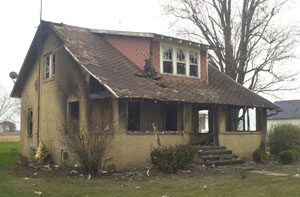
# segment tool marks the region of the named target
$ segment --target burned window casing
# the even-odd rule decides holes
[[[71,120],[78,120],[79,118],[79,101],[74,101],[76,102],[70,102],[69,105],[69,115]]]
[[[102,92],[106,92],[106,88],[101,84],[100,84],[98,80],[97,80],[92,76],[90,76],[90,80],[89,85],[90,93],[93,94],[97,94]]]
[[[33,112],[32,108],[29,108],[28,111],[28,121],[27,119],[28,123],[28,133],[27,133],[29,137],[32,137],[33,131]]]
[[[79,132],[79,120],[80,116],[79,105],[79,101],[74,101],[76,102],[69,102],[68,107],[69,108],[68,115],[68,131],[66,132],[75,133]]]
[[[177,104],[166,104],[165,107],[165,130],[168,131],[177,131]]]
[[[247,107],[228,107],[227,112],[227,123],[226,128],[227,126],[227,131],[238,131],[236,132],[243,131],[255,131],[257,130],[256,119],[256,109],[251,108]]]
[[[136,102],[128,102],[128,131],[140,131],[140,103]]]

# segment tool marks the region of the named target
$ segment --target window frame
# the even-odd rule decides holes
[[[200,49],[193,48],[189,47],[180,46],[161,42],[160,45],[160,73],[164,75],[176,76],[183,77],[200,79],[201,77],[201,71],[200,66],[201,68],[201,62]],[[165,61],[163,52],[164,52],[163,48],[171,48],[172,50],[172,64],[173,72],[171,73],[164,72],[164,61]],[[198,61],[197,63],[197,76],[190,75],[190,65],[196,65],[196,64],[190,63],[190,54],[192,53],[196,53],[197,55]],[[177,69],[177,63],[185,63],[185,74],[178,74]],[[184,51],[185,55],[185,61],[178,61],[177,58],[177,51],[178,51],[180,50]]]
[[[55,68],[56,64],[56,54],[52,52],[47,54],[44,57],[44,69],[43,73],[44,77],[44,80],[49,80],[54,78],[56,73],[55,74],[56,70]],[[49,58],[49,63],[47,63],[47,58]],[[47,70],[48,67],[48,72],[46,72]],[[47,75],[48,73],[48,77]]]
[[[27,113],[27,133],[28,137],[32,137],[33,135],[33,110],[32,108],[28,108]]]

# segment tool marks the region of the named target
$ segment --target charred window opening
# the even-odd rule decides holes
[[[176,131],[177,129],[177,104],[166,104],[165,109],[165,130],[168,131]]]
[[[257,129],[256,126],[256,110],[255,108],[241,107],[229,107],[227,113],[227,131],[254,131]]]
[[[105,92],[106,90],[106,88],[101,84],[100,84],[98,80],[97,80],[92,76],[90,76],[90,81],[89,86],[91,95],[92,94],[96,94],[101,92]]]
[[[140,103],[136,102],[129,102],[128,105],[128,131],[139,131],[140,129]]]
[[[75,101],[77,102],[70,102],[69,104],[69,108],[70,116],[71,120],[78,120],[79,118],[79,101]]]
[[[28,111],[28,136],[31,137],[33,132],[33,112],[32,108],[29,108]]]
[[[76,102],[69,102],[69,116],[68,120],[69,120],[68,126],[68,130],[71,132],[78,132],[79,130],[79,101],[74,101]]]

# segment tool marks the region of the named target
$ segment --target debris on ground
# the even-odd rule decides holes
[[[41,195],[42,195],[42,192],[40,191],[35,191],[34,194]]]

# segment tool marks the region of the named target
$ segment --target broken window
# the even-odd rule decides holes
[[[199,110],[198,113],[198,133],[209,133],[209,110]]]
[[[92,76],[90,76],[90,81],[89,85],[90,91],[91,94],[95,94],[106,91],[105,87],[101,84],[100,85],[99,81]]]
[[[45,57],[44,74],[44,79],[46,79],[53,78],[55,75],[55,54],[53,53],[49,53],[51,54],[47,54]]]
[[[166,104],[165,109],[165,130],[168,131],[177,131],[177,104]]]
[[[186,73],[186,52],[183,50],[177,50],[177,74],[181,74],[185,75]]]
[[[128,131],[139,131],[140,129],[140,103],[136,102],[128,102]]]
[[[190,76],[196,76],[197,78],[198,74],[198,53],[194,52],[190,52]]]
[[[172,59],[173,55],[172,52],[173,54],[173,49],[169,47],[163,47],[163,71],[164,73],[168,73],[172,74],[173,72],[173,63]]]
[[[33,132],[33,112],[32,108],[29,108],[28,111],[28,136],[31,137]]]
[[[79,118],[79,101],[74,101],[76,102],[70,102],[69,105],[69,112],[70,120],[78,120]]]
[[[228,111],[227,120],[227,131],[255,131],[256,129],[256,110],[255,108],[243,107],[229,107]]]

